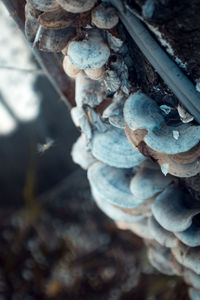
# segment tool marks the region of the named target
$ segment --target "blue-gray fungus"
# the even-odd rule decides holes
[[[200,171],[200,126],[193,122],[194,116],[197,120],[195,110],[187,111],[187,105],[190,97],[196,99],[198,92],[191,94],[193,90],[188,80],[181,75],[181,78],[176,77],[173,72],[180,73],[176,68],[169,70],[168,60],[154,44],[152,40],[138,21],[128,15],[126,20],[122,11],[118,14],[117,8],[112,7],[111,2],[120,10],[120,1],[70,0],[27,0],[25,11],[26,20],[25,31],[28,40],[41,50],[49,52],[60,52],[63,57],[63,70],[75,84],[75,106],[71,111],[72,120],[81,131],[81,135],[72,148],[72,159],[87,172],[93,198],[97,205],[122,229],[128,229],[144,239],[147,247],[149,260],[156,269],[165,274],[182,276],[190,288],[189,293],[192,300],[200,299],[200,203],[180,188],[179,179],[197,175]],[[168,90],[160,94],[158,86],[153,89],[159,96],[159,102],[148,89],[141,85],[136,76],[140,62],[135,63],[137,59],[126,41],[126,34],[122,32],[120,15],[127,27],[133,30],[136,43],[141,51],[156,69],[177,97],[183,89],[183,105],[171,102],[169,106],[162,94],[167,95]],[[151,19],[155,12],[155,0],[146,0],[142,8],[142,14],[145,20]],[[86,13],[87,17],[82,23],[82,13]],[[163,65],[159,64],[163,57]],[[165,72],[165,65],[169,72]]]

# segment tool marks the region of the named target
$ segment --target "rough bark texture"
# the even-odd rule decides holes
[[[151,18],[144,17],[144,4],[148,1],[140,0],[134,1],[124,1],[124,5],[126,5],[141,16],[146,24],[151,26],[152,32],[160,32],[161,42],[156,33],[154,36],[160,44],[166,51],[169,50],[169,54],[172,60],[179,65],[182,70],[190,79],[193,83],[195,85],[200,76],[200,57],[199,53],[200,49],[200,20],[197,12],[199,11],[200,5],[199,0],[186,1],[158,0],[148,2],[154,5],[153,12]],[[131,75],[132,82],[137,82],[137,85],[146,93],[160,104],[163,103],[171,105],[175,108],[177,106],[178,100],[155,71],[131,39],[128,37],[130,47],[134,62],[135,69]],[[181,180],[181,185],[185,186],[196,200],[200,200],[200,192],[199,175],[190,178]],[[172,122],[178,118],[176,110],[172,114],[170,117]],[[163,46],[162,41],[166,41],[169,46]]]
[[[177,56],[182,62],[185,65],[187,73],[193,81],[200,78],[200,58],[199,54],[200,46],[200,20],[197,12],[198,12],[200,8],[200,4],[198,0],[186,1],[188,0],[180,0],[176,1],[170,0],[156,0],[150,2],[154,3],[154,10],[151,18],[145,20],[150,24],[157,28],[161,33],[163,38],[170,44],[175,56]],[[130,7],[136,8],[141,15],[142,13],[142,7],[146,1],[142,0],[137,0],[135,1],[127,1]]]

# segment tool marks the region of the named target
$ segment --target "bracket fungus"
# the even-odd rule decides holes
[[[174,275],[174,272],[170,264],[170,259],[171,253],[169,249],[163,246],[162,246],[155,241],[147,240],[146,243],[148,246],[148,252],[147,250],[148,257],[152,265],[159,271],[167,275]]]
[[[116,222],[117,227],[123,230],[130,230],[140,237],[146,240],[152,239],[152,237],[148,227],[148,219],[146,218],[144,218],[140,220],[136,222],[135,222],[132,224],[121,222]]]
[[[129,97],[125,103],[124,108],[124,118],[127,125],[125,130],[127,135],[127,137],[134,148],[140,151],[144,154],[146,151],[146,156],[149,156],[156,160],[160,165],[162,170],[165,175],[168,173],[180,177],[188,177],[193,176],[200,172],[200,166],[199,162],[200,158],[200,126],[196,126],[187,124],[183,124],[175,126],[166,125],[165,120],[161,113],[161,111],[156,102],[140,92],[137,92]],[[174,133],[178,133],[178,135],[174,137]]]
[[[146,130],[147,132],[143,139],[146,144],[152,149],[158,152],[166,154],[175,154],[185,152],[189,150],[198,144],[200,140],[200,126],[196,126],[182,125],[176,127],[167,125],[156,102],[151,99],[144,94],[139,92],[134,94],[129,97],[125,103],[124,108],[124,115],[125,121],[129,128],[134,131],[140,129]],[[179,132],[179,138],[175,139],[173,133],[174,131]]]
[[[159,224],[165,229],[172,232],[181,232],[187,229],[191,226],[193,217],[200,213],[200,203],[195,202],[191,202],[185,194],[179,189],[172,185],[167,187],[164,191],[157,196],[152,206],[152,211],[153,215]]]
[[[119,18],[117,12],[115,8],[105,3],[102,3],[92,10],[92,23],[97,27],[103,29],[111,29],[116,26],[119,20]]]
[[[110,55],[110,50],[109,48],[104,41],[98,30],[89,30],[86,38],[80,41],[71,41],[68,46],[68,55],[72,63],[78,68],[83,70],[88,69],[97,69],[102,67],[107,61]]]
[[[191,247],[193,247],[200,246],[200,228],[198,220],[196,225],[195,218],[194,218],[192,223],[190,227],[184,231],[180,232],[175,232],[175,234],[180,241],[185,244]]]
[[[135,223],[139,222],[145,218],[144,214],[142,212],[138,213],[134,210],[136,209],[126,209],[126,211],[125,211],[120,207],[117,206],[110,203],[98,192],[94,189],[92,187],[92,194],[97,205],[104,213],[112,219],[118,222],[124,222],[133,225],[133,222],[136,227]]]
[[[100,194],[103,197],[110,203],[120,207],[128,208],[132,208],[138,206],[141,202],[132,195],[129,189],[129,185],[130,179],[133,171],[130,169],[126,169],[111,167],[105,164],[100,162],[95,162],[88,170],[88,178],[93,191]]]
[[[111,166],[121,168],[130,168],[138,165],[145,159],[143,155],[133,149],[129,143],[127,139],[123,129],[116,128],[111,126],[109,130],[104,133],[95,132],[93,138],[91,142],[91,147],[93,155],[99,160]]]
[[[185,267],[191,270],[197,274],[200,275],[200,258],[199,260],[200,254],[200,247],[189,247],[183,244],[179,243],[178,247],[172,248],[171,251],[174,256],[179,263]]]
[[[162,115],[159,107],[156,103],[156,102],[151,99],[146,95],[145,94],[140,92],[137,92],[133,94],[129,96],[129,97],[125,103],[124,108],[124,116],[126,124],[128,125],[131,130],[145,129],[149,132],[151,132],[162,129],[165,123],[165,121]]]
[[[117,226],[124,229],[129,229],[144,239],[148,249],[148,255],[151,262],[162,273],[171,275],[176,274],[181,275],[192,288],[190,292],[192,299],[198,299],[200,292],[199,278],[200,274],[200,225],[199,221],[200,203],[191,198],[180,189],[179,180],[171,175],[181,178],[194,176],[200,173],[200,127],[192,119],[199,121],[199,95],[187,77],[173,64],[130,10],[127,14],[121,7],[122,1],[110,0],[103,1],[89,0],[27,0],[25,15],[26,15],[25,32],[29,40],[42,51],[53,52],[62,52],[64,72],[75,81],[75,106],[71,110],[72,120],[81,131],[81,135],[74,145],[71,154],[74,161],[86,170],[94,200],[101,209],[111,218],[116,221]],[[140,83],[140,62],[136,59],[141,56],[140,50],[168,85],[161,90],[157,87],[144,87],[144,82]],[[147,23],[154,13],[154,1],[146,1],[141,8],[141,19]],[[134,49],[133,54],[119,21],[122,21],[140,49]],[[141,91],[153,96],[154,100]],[[171,97],[169,102],[165,97]],[[116,9],[109,4],[113,3]]]
[[[157,222],[153,216],[152,215],[149,219],[149,229],[152,237],[160,244],[168,248],[172,248],[177,246],[178,244],[178,240],[173,233],[170,232],[166,230]]]
[[[165,176],[163,175],[156,164],[150,161],[144,161],[137,173],[131,180],[130,185],[130,189],[133,195],[137,198],[142,199],[140,200],[145,200],[156,195],[164,190],[172,181],[172,176],[169,175]]]

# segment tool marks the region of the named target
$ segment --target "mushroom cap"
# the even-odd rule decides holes
[[[96,160],[92,155],[90,150],[88,149],[87,148],[87,139],[85,135],[83,134],[81,134],[81,135],[74,144],[72,148],[71,155],[74,162],[81,166],[85,170],[89,168],[89,166],[93,164]]]
[[[133,208],[139,205],[141,203],[130,193],[129,186],[130,176],[132,176],[132,169],[124,169],[111,167],[100,162],[97,162],[88,168],[88,178],[93,192],[100,194],[104,198],[109,202],[117,206],[127,208]]]
[[[130,144],[127,139],[123,129],[120,129],[115,127],[111,127],[107,132],[101,133],[95,132],[91,143],[91,147],[93,155],[99,160],[111,166],[121,168],[130,168],[135,166],[141,163],[145,159],[143,155],[132,148]]]
[[[183,243],[191,247],[193,247],[200,246],[200,224],[196,224],[194,220],[192,224],[189,228],[182,232],[176,232],[175,234],[178,239]]]
[[[148,161],[145,161],[140,167],[139,171],[137,173],[131,180],[130,185],[130,189],[134,196],[139,199],[144,200],[149,198],[163,191],[166,186],[170,184],[172,180],[172,178],[170,175],[164,176],[158,168],[156,164],[152,162]]]
[[[183,276],[185,280],[188,284],[193,286],[195,288],[200,290],[200,275],[198,275],[194,272],[189,269],[185,268],[184,267]]]
[[[96,0],[56,0],[60,6],[62,6],[66,11],[74,13],[80,13],[88,11],[95,5]]]
[[[131,224],[137,222],[137,223],[151,215],[151,205],[154,200],[153,198],[149,199],[136,207],[132,208],[125,208],[114,205],[108,202],[106,198],[104,198],[100,192],[98,190],[92,189],[92,194],[97,204],[102,210],[106,214],[111,218],[116,221],[131,223]],[[141,225],[140,223],[140,227],[144,225],[145,224]],[[139,225],[135,225],[138,227]],[[147,229],[144,230],[147,231]]]
[[[179,263],[187,268],[188,268],[193,271],[197,274],[200,275],[200,247],[189,247],[180,243],[179,243],[178,247],[172,248],[171,247],[171,251],[174,256]]]
[[[198,143],[198,145],[194,147],[188,151],[183,153],[179,153],[172,155],[160,153],[153,150],[148,147],[148,151],[150,152],[152,157],[162,166],[165,164],[169,165],[168,166],[168,173],[178,177],[189,177],[194,176],[200,172],[200,146]]]
[[[152,237],[160,244],[168,248],[176,247],[178,245],[178,241],[174,234],[166,230],[162,227],[160,225],[155,219],[152,215],[149,219],[149,229]]]
[[[140,129],[147,130],[147,132],[143,139],[146,144],[152,149],[158,152],[168,154],[174,154],[182,152],[186,152],[198,144],[200,140],[200,126],[192,126],[184,124],[177,126],[164,126],[165,122],[160,109],[156,103],[151,99],[141,92],[137,92],[129,97],[125,103],[124,108],[124,115],[125,121],[129,128],[133,131],[139,130]]]
[[[51,11],[59,7],[58,2],[57,4],[56,0],[27,0],[27,3],[31,3],[31,5],[32,5],[37,9],[41,11]]]
[[[90,107],[94,107],[100,104],[103,100],[105,96],[105,87],[103,83],[103,81],[99,80],[100,81],[91,80],[84,72],[80,72],[76,78],[75,89],[75,99],[77,106],[89,105]]]
[[[92,23],[97,27],[103,29],[110,29],[117,25],[119,18],[117,12],[115,8],[104,3],[102,3],[92,10]]]
[[[144,138],[145,143],[151,148],[156,151],[161,153],[170,154],[175,154],[185,152],[191,149],[199,143],[200,139],[200,126],[192,126],[184,124],[177,127],[174,127],[168,126],[163,130],[161,134],[156,134],[153,132],[149,132]],[[175,131],[179,132],[179,136],[178,139],[174,138],[174,134],[172,133]]]
[[[156,103],[156,102],[151,99],[146,95],[140,92],[137,92],[133,94],[129,96],[129,97],[125,103],[124,108],[124,118],[127,125],[133,130],[141,129],[145,129],[149,131],[151,131],[155,129],[162,129],[165,122],[160,110],[159,106]]]
[[[150,241],[148,247],[148,253],[147,251],[148,257],[152,265],[159,271],[167,275],[173,275],[175,274],[170,264],[170,259],[171,253],[169,249],[161,245],[154,241]]]
[[[170,256],[170,265],[172,268],[175,274],[179,276],[183,276],[184,268],[184,266],[179,263],[176,259],[173,254]]]
[[[68,50],[68,55],[71,61],[77,68],[85,70],[86,69],[96,69],[102,67],[107,61],[110,55],[110,51],[109,48],[103,40],[101,36],[98,31],[94,30],[91,30],[88,34],[88,38],[85,39],[81,41],[72,41],[69,43]]]
[[[102,196],[96,189],[92,189],[92,194],[98,207],[109,217],[113,220],[121,222],[131,223],[131,224],[145,218],[145,216],[141,214],[128,214],[118,207],[108,202],[107,199]]]
[[[165,229],[172,232],[180,232],[185,230],[191,226],[192,222],[192,218],[200,212],[200,203],[193,202],[189,201],[192,199],[187,199],[185,195],[175,186],[171,185],[171,186],[167,187],[164,191],[157,196],[152,206],[152,211],[153,215],[159,224]]]
[[[145,129],[141,129],[133,131],[126,125],[125,132],[129,141],[136,150],[141,152],[144,156],[150,157],[157,161],[157,162],[161,167],[162,172],[166,174],[167,172],[178,177],[189,177],[194,176],[200,172],[200,145],[199,143],[194,147],[188,151],[175,154],[166,154],[158,152],[154,150],[147,146],[143,140],[147,132]]]
[[[144,218],[136,222],[134,222],[134,224],[125,223],[121,222],[116,222],[116,225],[121,229],[126,230],[130,230],[140,237],[146,239],[152,239],[152,237],[149,230],[148,225],[148,219],[146,218]]]
[[[200,290],[194,288],[190,288],[189,291],[189,295],[191,300],[200,300]]]
[[[65,56],[63,60],[63,68],[66,74],[70,77],[74,79],[75,79],[78,74],[81,70],[75,67],[71,62],[68,56]]]

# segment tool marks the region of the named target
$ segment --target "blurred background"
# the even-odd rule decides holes
[[[186,289],[181,279],[162,275],[153,269],[148,262],[142,241],[130,232],[117,229],[113,222],[103,215],[93,202],[90,193],[86,173],[73,163],[70,154],[72,145],[78,137],[79,133],[72,123],[68,109],[51,85],[36,62],[22,35],[17,28],[5,8],[0,2],[0,26],[1,30],[0,39],[0,300],[9,299],[17,300],[26,299],[107,299],[111,300],[126,299],[145,299],[149,300],[158,299],[188,299]]]

